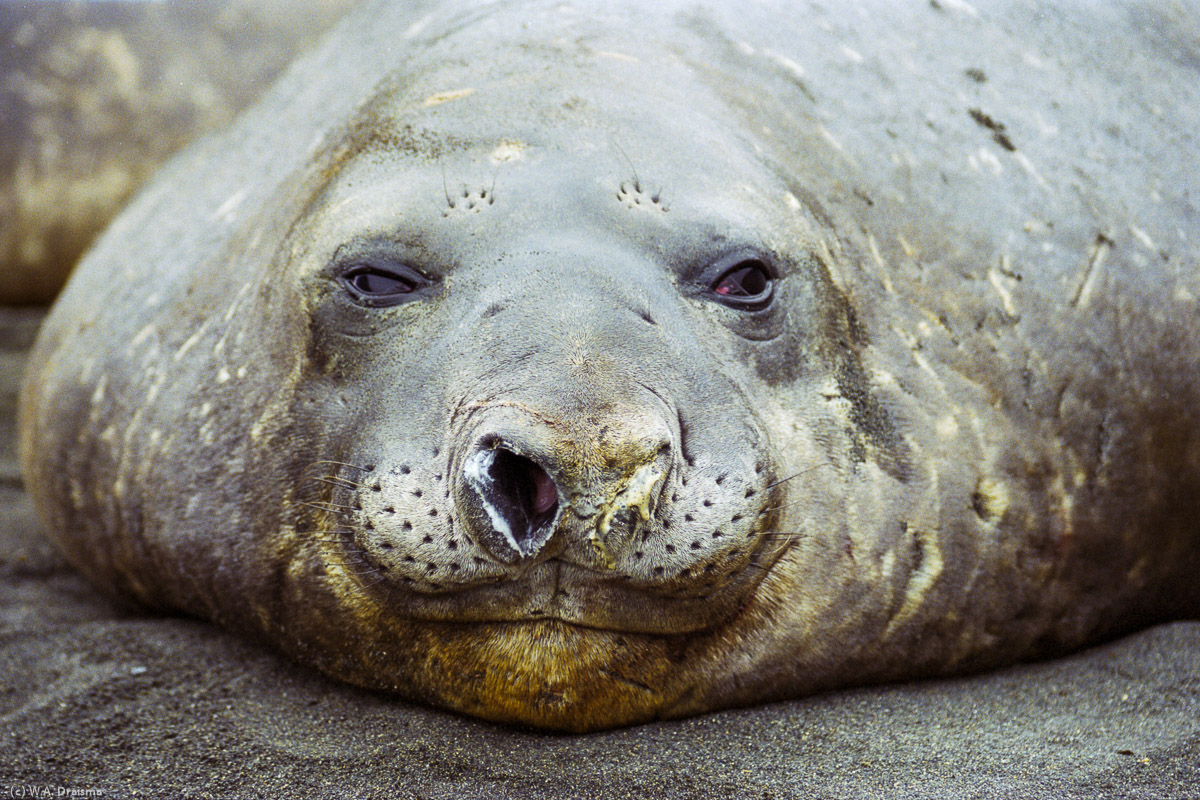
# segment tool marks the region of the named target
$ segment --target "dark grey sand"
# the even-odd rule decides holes
[[[1200,621],[1170,623],[1064,659],[971,678],[849,691],[791,702],[585,736],[560,736],[518,731],[421,708],[329,681],[201,621],[153,615],[116,605],[74,573],[41,537],[15,466],[14,410],[19,371],[41,313],[0,308],[0,797],[66,797],[62,790],[102,790],[102,797],[564,798],[1200,798]]]

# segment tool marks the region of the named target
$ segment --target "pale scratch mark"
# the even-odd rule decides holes
[[[980,148],[976,155],[978,161],[982,167],[986,167],[993,175],[998,176],[1004,173],[1003,165],[997,156],[984,148]]]
[[[241,287],[223,318],[225,322],[229,322],[232,318],[246,293],[250,290],[253,284],[248,282]]]
[[[1001,298],[1003,308],[1008,315],[1012,317],[1016,317],[1018,313],[1016,306],[1011,293],[1007,287],[1002,282],[1006,276],[1001,270],[994,267],[989,269],[988,277],[989,281]]]
[[[410,39],[419,36],[426,29],[433,18],[434,14],[428,14],[408,27],[403,34],[404,38]]]
[[[868,241],[869,247],[872,257],[880,268],[881,279],[887,292],[893,295],[897,294],[895,288],[888,273],[888,266],[880,254],[876,240],[873,234],[868,234]]]
[[[923,355],[914,351],[912,357],[919,367],[923,371],[933,378],[941,393],[946,396],[950,396],[945,384],[937,372]]]
[[[179,362],[195,345],[203,335],[210,321],[205,320],[197,329],[193,335],[186,340],[175,353],[173,359],[175,362]]]
[[[831,279],[838,288],[845,291],[846,285],[846,280],[841,268],[840,262],[834,255],[829,243],[822,237],[818,242],[818,254],[823,264],[825,264]]]
[[[802,65],[788,57],[781,54],[773,50],[768,49],[764,51],[767,56],[783,67],[795,77],[802,80],[806,75],[806,71]]]
[[[641,62],[637,57],[615,51],[596,50],[596,55],[606,58],[636,64]]]
[[[923,513],[911,522],[910,527],[918,561],[907,583],[903,603],[889,622],[884,634],[885,638],[890,637],[901,625],[910,620],[929,598],[934,585],[944,571],[945,563],[938,535],[938,519],[940,515],[940,501],[938,496],[939,476],[935,470],[931,475],[930,484],[923,507]]]
[[[1043,190],[1049,190],[1049,185],[1035,168],[1030,160],[1022,152],[1016,152],[1011,155],[1015,161],[1028,173]]]
[[[979,17],[979,12],[975,7],[965,0],[939,0],[940,7],[965,14],[972,17]]]
[[[247,193],[245,189],[240,189],[228,197],[216,210],[212,216],[211,220],[220,220],[225,222],[229,222],[236,216],[236,212],[246,197]]]
[[[952,415],[946,415],[937,420],[934,425],[935,431],[940,439],[947,441],[953,440],[958,437],[960,430],[960,426],[956,418]]]
[[[231,330],[229,325],[247,292],[250,290],[253,284],[248,282],[239,290],[233,301],[223,317],[223,322],[226,328],[214,346],[212,351],[214,355],[220,355],[224,349],[226,341]]]
[[[1153,252],[1158,251],[1154,242],[1146,232],[1136,226],[1131,224],[1129,228],[1134,237],[1147,249]]]
[[[489,156],[490,163],[497,165],[502,163],[513,162],[522,159],[527,146],[525,142],[517,140],[504,140],[495,148]]]
[[[106,396],[107,380],[107,375],[101,375],[92,396],[91,401],[94,405],[98,405],[104,402]]]
[[[462,88],[464,89],[452,90],[433,94],[425,98],[422,104],[427,107],[437,105],[451,101],[465,98],[473,94],[476,90],[473,88]]]
[[[820,125],[818,128],[820,134],[834,149],[840,153],[844,153],[845,151],[842,145],[824,125]]]
[[[1071,303],[1073,308],[1085,308],[1089,303],[1091,294],[1099,277],[1103,263],[1112,247],[1112,241],[1107,235],[1100,233],[1097,238],[1092,248],[1086,268]]]
[[[149,387],[146,393],[143,407],[147,407],[154,404],[158,395],[168,379],[168,373],[160,373]]]
[[[169,372],[155,372],[150,375],[150,382],[141,405],[136,409],[124,431],[121,454],[118,469],[118,475],[123,476],[128,473],[130,460],[133,456],[132,445],[135,433],[141,424],[148,408],[152,407],[160,391],[167,382],[170,376]],[[119,477],[118,482],[122,481]]]
[[[153,324],[149,324],[136,334],[132,340],[131,340],[129,348],[130,352],[141,344],[150,336],[156,332],[156,326]]]

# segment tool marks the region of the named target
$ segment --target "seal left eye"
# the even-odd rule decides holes
[[[340,282],[354,299],[366,305],[375,306],[387,306],[404,302],[428,282],[414,270],[402,265],[384,267],[371,264],[357,264],[344,271],[339,277]]]
[[[721,260],[714,266],[718,276],[709,283],[708,292],[712,298],[730,307],[746,311],[755,311],[764,309],[770,304],[774,291],[775,279],[770,268],[764,260],[754,255],[736,255]]]
[[[724,274],[713,288],[714,293],[724,296],[748,298],[757,297],[763,294],[769,287],[770,279],[762,265],[756,261],[742,263],[736,268]]]

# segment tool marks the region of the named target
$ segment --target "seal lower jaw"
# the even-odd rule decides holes
[[[709,591],[697,586],[675,587],[637,584],[627,577],[551,559],[531,566],[518,577],[462,586],[441,586],[437,592],[424,592],[390,581],[366,580],[349,590],[374,609],[373,613],[385,618],[401,611],[407,620],[467,627],[482,625],[530,625],[551,622],[587,630],[660,636],[687,635],[725,624],[754,592],[765,571],[747,568],[737,578]],[[352,570],[347,575],[360,575],[362,570]]]
[[[584,732],[694,713],[726,703],[727,685],[744,665],[744,659],[727,657],[761,621],[763,583],[755,581],[749,592],[683,606],[653,595],[642,596],[643,609],[633,622],[578,616],[578,610],[560,611],[535,619],[527,608],[524,619],[462,621],[468,610],[492,613],[497,609],[486,596],[464,592],[441,620],[432,618],[437,598],[373,593],[361,583],[345,583],[359,572],[347,569],[301,570],[283,588],[281,605],[262,616],[263,627],[255,630],[300,661],[310,663],[333,678],[492,721],[574,732]],[[594,587],[582,587],[577,596],[589,600],[588,608],[625,609],[638,602],[626,588],[608,586],[613,596],[600,597]],[[725,610],[709,624],[698,624],[698,614],[719,605]],[[690,695],[694,686],[704,686],[703,698]],[[328,563],[312,552],[310,564]]]

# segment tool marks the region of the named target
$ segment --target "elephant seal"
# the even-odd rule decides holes
[[[815,4],[589,3],[533,0],[414,9],[379,1],[349,18],[227,133],[202,142],[171,163],[118,219],[84,261],[39,335],[20,410],[24,475],[50,536],[94,582],[149,605],[193,613],[272,644],[338,679],[489,719],[579,732],[882,681],[967,672],[1065,651],[1157,620],[1200,612],[1200,473],[1197,207],[1187,187],[1198,152],[1197,20],[1138,5],[1074,10],[1028,4],[830,7]]]

